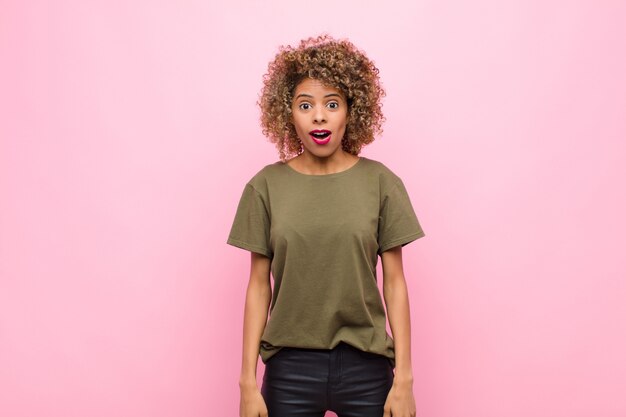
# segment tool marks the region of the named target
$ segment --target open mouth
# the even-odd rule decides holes
[[[329,142],[331,137],[331,131],[327,130],[317,130],[317,129],[309,132],[310,135],[313,141],[318,144],[321,145],[325,144]]]

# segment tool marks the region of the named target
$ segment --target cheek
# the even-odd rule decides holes
[[[296,130],[298,130],[300,125],[299,122],[298,118],[292,115],[290,119],[291,124],[295,127]]]
[[[298,132],[302,132],[303,130],[303,128],[301,124],[298,124],[297,122],[295,123],[294,124],[295,130]]]
[[[345,117],[347,118],[344,118],[343,124],[344,128],[347,127],[349,120],[349,118]]]

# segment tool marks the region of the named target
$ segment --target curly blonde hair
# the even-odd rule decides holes
[[[302,153],[303,147],[291,119],[291,104],[296,86],[305,78],[316,79],[329,86],[339,89],[345,95],[348,105],[348,120],[344,137],[342,141],[342,149],[351,154],[358,155],[364,145],[371,143],[376,135],[382,132],[382,124],[385,120],[381,108],[381,100],[386,94],[380,84],[378,67],[348,40],[335,40],[328,34],[302,40],[297,47],[281,46],[275,58],[268,66],[268,71],[263,77],[263,87],[258,101],[261,111],[261,125],[263,134],[277,147],[281,160],[285,161],[289,157]]]

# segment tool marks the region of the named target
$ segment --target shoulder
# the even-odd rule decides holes
[[[361,162],[370,175],[376,176],[380,180],[381,185],[394,184],[398,182],[402,182],[399,176],[391,169],[385,164],[377,160],[372,159],[364,157],[361,157]]]
[[[249,185],[259,192],[267,191],[268,185],[278,179],[284,177],[284,172],[286,164],[281,161],[277,161],[266,165],[253,175],[247,183]]]

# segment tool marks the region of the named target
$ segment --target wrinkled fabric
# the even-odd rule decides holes
[[[227,243],[271,258],[271,272],[274,281],[269,319],[260,340],[260,354],[264,363],[283,347],[331,349],[342,341],[365,351],[380,354],[394,360],[394,345],[392,337],[386,331],[386,314],[377,282],[377,262],[381,253],[391,248],[409,243],[425,235],[418,220],[407,192],[401,179],[380,162],[361,157],[354,165],[341,172],[323,175],[302,174],[281,161],[264,167],[245,185]]]

